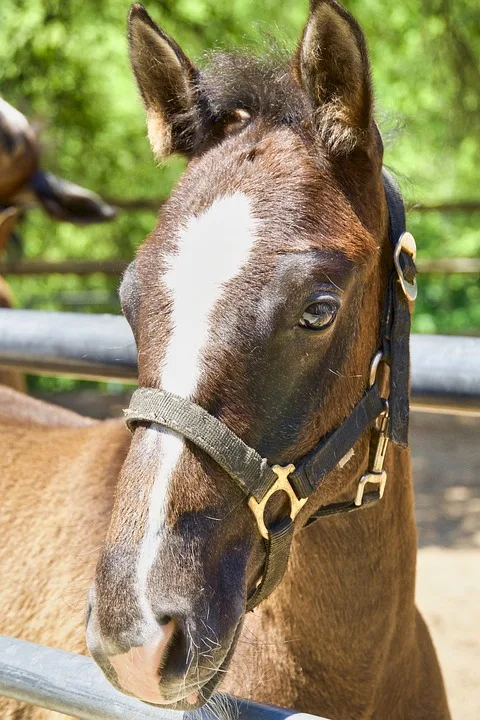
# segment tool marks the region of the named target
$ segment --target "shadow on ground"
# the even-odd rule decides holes
[[[454,548],[480,548],[480,418],[413,412],[410,433],[412,453],[416,503],[416,514],[420,547],[432,545]]]

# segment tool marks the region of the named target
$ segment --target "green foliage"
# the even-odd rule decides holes
[[[125,36],[125,20],[129,4],[126,0],[2,0],[0,7],[0,93],[43,128],[44,167],[107,196],[165,198],[182,169],[182,161],[177,158],[158,168],[153,161],[146,138],[143,113],[128,65]],[[397,173],[408,204],[477,199],[480,185],[479,149],[480,139],[480,6],[477,0],[405,0],[401,4],[375,0],[348,0],[347,5],[364,29],[370,47],[377,102],[377,113],[386,143],[385,163]],[[182,46],[191,57],[198,59],[206,49],[256,44],[268,48],[274,38],[293,50],[307,14],[307,0],[289,2],[241,0],[225,3],[214,0],[158,0],[147,3],[149,12]],[[85,228],[53,223],[38,212],[30,212],[22,227],[27,257],[50,259],[131,257],[154,223],[153,213],[122,213],[113,224]],[[421,279],[414,330],[426,332],[478,333],[480,328],[480,294],[477,278],[432,276]],[[103,277],[53,276],[10,280],[21,306],[98,311],[117,311],[114,280]],[[479,214],[422,214],[410,213],[410,226],[417,238],[419,257],[476,256],[480,252]],[[68,299],[90,290],[100,299],[96,304],[74,305]]]

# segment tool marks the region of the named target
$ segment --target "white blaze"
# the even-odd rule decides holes
[[[168,346],[161,378],[162,388],[185,398],[195,391],[201,373],[201,354],[208,341],[211,314],[223,294],[226,284],[239,273],[247,261],[255,238],[256,223],[251,214],[249,199],[243,193],[218,199],[201,217],[192,217],[179,237],[178,253],[169,258],[169,268],[163,279],[173,298],[172,322],[173,333]]]
[[[202,370],[202,354],[208,342],[212,312],[224,293],[227,283],[240,273],[247,261],[255,241],[257,221],[252,216],[250,202],[246,195],[238,193],[217,200],[201,215],[191,217],[179,234],[177,251],[167,259],[167,271],[161,280],[166,286],[171,296],[172,306],[170,321],[172,328],[160,376],[162,388],[183,397],[191,397],[199,382]],[[165,517],[170,479],[184,448],[184,438],[173,432],[153,426],[146,432],[151,435],[159,464],[150,500],[146,533],[142,542],[138,567],[139,597],[145,616],[154,619],[145,597],[147,578],[157,553]]]

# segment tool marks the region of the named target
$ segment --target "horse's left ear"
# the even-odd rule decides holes
[[[373,94],[370,75],[370,70],[365,38],[356,20],[340,5],[334,0],[311,0],[309,18],[299,45],[294,63],[295,75],[313,103],[315,121],[323,141],[331,152],[346,153],[360,146],[368,144],[373,123]]]

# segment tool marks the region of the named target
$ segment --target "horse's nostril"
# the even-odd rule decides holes
[[[87,601],[87,603],[85,615],[85,625],[88,625],[92,612],[92,603],[89,601]]]
[[[109,656],[110,665],[114,668],[119,686],[126,692],[135,696],[145,702],[156,704],[164,704],[171,701],[162,695],[159,685],[162,680],[163,668],[168,658],[169,648],[174,636],[175,628],[175,623],[172,621],[157,628],[155,635],[146,644],[132,647],[127,652]],[[159,615],[158,620],[167,617]]]
[[[171,621],[172,620],[171,616],[167,615],[158,615],[156,619],[158,624],[162,626],[168,625]]]

